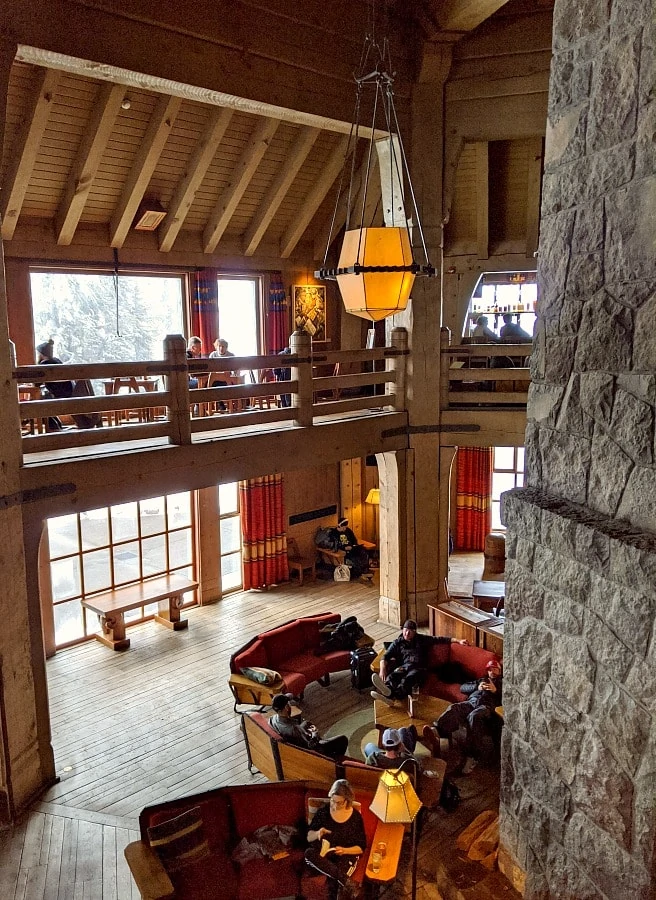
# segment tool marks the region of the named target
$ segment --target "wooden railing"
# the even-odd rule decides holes
[[[441,352],[441,408],[492,406],[526,406],[531,372],[527,363],[531,352],[531,344],[449,344],[449,333],[443,333]]]
[[[187,359],[184,340],[180,335],[165,338],[163,361],[24,366],[14,367],[13,376],[23,397],[35,395],[33,386],[58,381],[102,381],[108,394],[57,399],[20,399],[18,404],[22,430],[23,454],[85,446],[166,437],[171,444],[191,444],[192,434],[284,422],[294,426],[311,427],[317,418],[372,408],[398,410],[405,409],[405,370],[408,338],[405,329],[394,329],[392,346],[367,350],[312,353],[309,335],[294,333],[290,342],[291,354],[213,359]],[[46,431],[48,418],[94,414],[103,418],[100,427]],[[260,373],[269,375],[274,368],[290,368],[292,377],[284,381],[262,381]],[[236,383],[207,387],[214,373]],[[244,376],[230,377],[233,372],[252,374],[254,383],[245,383]],[[112,393],[115,382],[132,392]],[[377,361],[384,361],[385,371],[375,371]],[[198,381],[198,387],[190,387],[190,377]],[[372,371],[359,371],[368,362]]]

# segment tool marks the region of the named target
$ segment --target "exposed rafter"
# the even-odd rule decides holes
[[[140,203],[146,190],[170,132],[182,102],[181,98],[162,95],[159,99],[133,164],[110,224],[110,246],[117,248],[122,247]]]
[[[344,164],[349,141],[348,136],[342,136],[338,142],[323,170],[303,204],[301,215],[294,220],[282,237],[280,245],[280,258],[288,258],[291,254],[326,196],[342,168]]]
[[[3,239],[8,240],[12,238],[17,224],[37,154],[53,103],[54,94],[61,75],[53,70],[39,69],[37,75],[33,93],[25,113],[20,132],[11,156],[11,165],[2,188],[0,211],[2,222],[1,232]]]
[[[108,141],[125,92],[124,85],[106,85],[100,87],[91,118],[84,131],[73,168],[69,176],[62,200],[55,221],[55,231],[58,245],[69,245],[72,241]]]
[[[509,1],[507,0],[431,0],[432,12],[441,32],[469,32],[476,28]]]
[[[205,131],[195,148],[188,163],[184,177],[176,189],[171,201],[168,213],[159,230],[159,248],[162,253],[171,249],[192,204],[195,194],[203,179],[229,124],[233,114],[231,110],[216,108],[211,110]]]
[[[284,164],[271,184],[256,213],[244,237],[244,254],[249,257],[254,254],[279,207],[319,135],[319,129],[305,127],[300,130],[295,142]]]
[[[372,225],[374,216],[381,199],[381,184],[378,172],[378,157],[375,152],[372,156],[364,210],[362,213],[363,192],[366,180],[366,159],[355,174],[353,185],[355,196],[351,203],[351,207],[357,214],[357,225],[359,226],[361,217],[366,227]],[[314,260],[322,260],[326,249],[326,244],[332,224],[331,242],[334,240],[346,223],[346,213],[348,201],[348,192],[343,191],[336,209],[331,209],[328,215],[315,232],[314,253]],[[351,221],[351,228],[356,223]]]
[[[263,119],[257,126],[236,166],[230,183],[220,196],[205,228],[203,236],[203,249],[205,253],[212,253],[220,240],[237,206],[266,151],[280,123],[271,119]]]

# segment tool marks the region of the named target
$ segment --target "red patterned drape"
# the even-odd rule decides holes
[[[203,355],[207,356],[213,349],[213,343],[218,335],[218,271],[214,268],[204,268],[194,272],[193,292],[191,310],[191,334],[200,337],[202,344]]]
[[[270,274],[269,287],[269,295],[266,310],[266,321],[267,353],[272,354],[278,353],[288,345],[289,332],[288,315],[288,303],[280,272],[274,272]]]
[[[491,502],[493,459],[493,448],[476,448],[458,447],[456,462],[457,482],[456,514],[457,512],[455,550],[483,551],[485,546],[485,538],[491,529]]]
[[[241,513],[244,589],[267,587],[288,580],[289,576],[286,541],[283,484],[283,477],[279,474],[266,476],[239,482],[239,490]]]

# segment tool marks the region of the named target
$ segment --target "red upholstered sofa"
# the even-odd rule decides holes
[[[451,702],[459,702],[467,699],[460,689],[461,684],[480,678],[486,673],[486,666],[489,661],[498,659],[495,654],[482,648],[454,643],[433,644],[429,661],[429,676],[422,690],[432,695]]]
[[[284,690],[302,698],[307,683],[318,681],[324,686],[329,683],[330,674],[350,669],[350,650],[333,651],[319,656],[315,654],[321,643],[320,627],[341,621],[340,614],[328,612],[291,620],[271,630],[258,635],[234,653],[230,659],[230,672],[238,675],[243,667],[262,667],[274,670],[283,677]]]
[[[304,842],[282,859],[256,858],[239,867],[231,858],[233,851],[242,838],[250,836],[259,827],[272,824],[297,826],[304,839],[307,798],[327,796],[326,788],[306,781],[241,786],[229,786],[148,807],[139,816],[141,839],[127,846],[125,855],[142,897],[152,900],[168,897],[177,900],[256,900],[302,895],[301,879],[309,873],[303,858]],[[205,835],[209,846],[209,855],[180,869],[168,876],[159,858],[150,847],[147,829],[171,819],[196,807],[200,807]],[[369,810],[372,794],[356,792],[356,799],[360,801],[369,850],[373,842],[378,821]],[[365,877],[368,850],[361,858],[354,877],[361,882]]]

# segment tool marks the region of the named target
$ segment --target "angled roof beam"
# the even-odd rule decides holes
[[[349,142],[348,136],[344,135],[339,140],[317,181],[302,206],[302,214],[293,221],[281,239],[280,250],[280,258],[286,258],[290,256],[319,207],[330,189],[345,163],[345,156]]]
[[[168,252],[172,247],[193,202],[196,192],[200,186],[222,140],[233,114],[231,109],[212,108],[210,112],[205,131],[195,148],[187,165],[184,177],[177,187],[171,200],[168,213],[159,230],[159,251]]]
[[[203,236],[203,249],[205,253],[212,253],[219,242],[252,177],[270,144],[272,138],[280,124],[277,120],[265,118],[260,120],[236,166],[230,183],[221,194],[205,228]]]
[[[381,198],[381,184],[378,172],[378,156],[374,152],[372,156],[364,211],[362,212],[363,193],[365,186],[366,164],[366,158],[354,176],[353,188],[354,192],[351,207],[352,211],[350,224],[350,228],[359,227],[361,218],[365,227],[370,226],[377,207]],[[342,194],[333,220],[334,207],[329,214],[317,229],[315,234],[314,255],[314,260],[322,260],[326,249],[326,245],[332,223],[331,244],[344,226],[346,222],[348,195],[348,187],[343,187]]]
[[[84,130],[76,158],[67,183],[55,220],[55,233],[58,245],[69,245],[73,238],[109,139],[125,93],[125,87],[121,85],[103,84],[99,89],[90,120]]]
[[[300,169],[311,150],[320,132],[318,128],[304,127],[300,130],[285,162],[267,191],[244,237],[244,255],[251,256],[255,253],[267,229]]]
[[[169,135],[182,102],[181,98],[162,95],[159,99],[139,148],[110,224],[110,246],[116,248],[122,247]]]
[[[441,32],[468,32],[473,30],[508,2],[508,0],[442,0],[438,3],[432,0],[432,5],[435,19]]]
[[[22,126],[11,154],[11,163],[1,191],[0,214],[2,220],[1,233],[4,240],[12,239],[17,224],[41,140],[47,124],[55,93],[60,77],[60,73],[46,69],[40,69]]]

